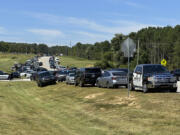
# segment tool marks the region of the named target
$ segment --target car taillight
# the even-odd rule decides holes
[[[116,80],[116,77],[112,77],[112,80]]]

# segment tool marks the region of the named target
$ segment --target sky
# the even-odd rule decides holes
[[[169,25],[174,26],[180,23],[180,7],[179,9],[180,1],[178,0],[0,0],[0,41],[14,42],[37,43],[44,43],[49,46],[58,45],[67,45],[72,46],[78,42],[85,43],[91,43],[100,42],[106,40],[111,40],[116,33],[128,34],[131,32],[136,32],[141,29],[151,26],[156,27],[161,27]]]

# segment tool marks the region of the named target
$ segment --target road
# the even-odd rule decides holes
[[[46,68],[48,70],[53,70],[50,68],[49,59],[51,57],[47,56],[44,56],[39,58],[39,62],[42,62],[44,64],[40,67]]]

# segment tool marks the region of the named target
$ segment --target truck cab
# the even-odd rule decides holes
[[[175,89],[176,87],[176,82],[177,84],[176,78],[171,74],[170,73],[165,67],[159,64],[140,64],[142,65],[137,65],[135,69],[134,68],[133,76],[132,80],[130,84],[130,89],[143,90],[141,91],[146,92],[150,89],[163,88]]]

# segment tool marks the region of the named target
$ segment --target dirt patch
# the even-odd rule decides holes
[[[94,67],[94,65],[93,64],[90,64],[86,65],[86,67]]]
[[[125,105],[125,104],[130,107],[140,108],[141,107],[137,102],[136,98],[134,96],[126,97],[120,97],[116,96],[115,98],[114,96],[114,99],[110,101],[108,101],[108,104],[117,105]]]
[[[85,99],[93,99],[97,97],[98,96],[104,95],[104,93],[94,93],[96,94],[91,94],[85,97]]]

